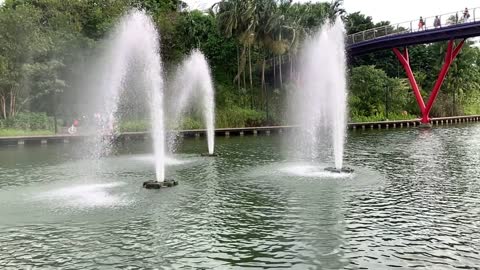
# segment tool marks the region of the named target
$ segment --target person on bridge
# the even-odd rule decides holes
[[[463,21],[464,23],[468,22],[470,16],[468,8],[465,8],[463,15]]]
[[[419,30],[424,30],[425,23],[423,18],[421,15],[419,21],[418,26],[418,30],[421,31]]]
[[[441,27],[441,22],[439,17],[437,16],[436,15],[434,22],[434,27],[437,28]]]

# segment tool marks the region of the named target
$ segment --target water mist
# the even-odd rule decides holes
[[[163,84],[158,33],[151,18],[141,11],[133,10],[123,16],[117,25],[107,46],[107,51],[104,63],[103,80],[101,91],[104,95],[104,107],[101,112],[104,131],[99,134],[97,153],[110,154],[113,137],[117,124],[117,114],[121,92],[125,87],[125,82],[129,72],[129,67],[133,65],[141,69],[141,82],[148,94],[150,109],[151,126],[155,159],[155,171],[156,181],[163,182],[165,178],[165,153],[163,102]]]
[[[291,121],[298,125],[300,129],[294,140],[299,143],[298,148],[303,157],[312,159],[320,157],[326,150],[333,149],[336,170],[341,170],[343,166],[344,143],[346,130],[347,94],[346,69],[346,61],[344,39],[345,32],[343,22],[339,19],[333,24],[327,23],[314,35],[304,42],[299,61],[299,77],[296,83],[296,88],[292,93],[289,103],[289,110],[292,117]]]
[[[214,155],[214,135],[215,113],[214,92],[210,70],[208,63],[204,55],[198,50],[193,50],[191,53],[183,62],[179,67],[176,73],[173,85],[174,93],[174,99],[172,103],[175,107],[173,110],[173,118],[176,123],[180,123],[181,117],[185,112],[187,106],[192,104],[195,100],[199,100],[203,117],[204,124],[207,130],[208,152],[210,155]]]

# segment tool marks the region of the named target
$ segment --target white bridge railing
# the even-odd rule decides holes
[[[468,9],[468,16],[464,17],[465,11],[464,10],[423,18],[423,27],[420,23],[420,17],[415,20],[400,23],[387,25],[374,28],[348,35],[347,40],[347,44],[351,45],[356,43],[374,39],[386,36],[407,33],[422,31],[438,28],[446,27],[454,25],[480,21],[480,7]],[[439,20],[436,20],[437,16]]]

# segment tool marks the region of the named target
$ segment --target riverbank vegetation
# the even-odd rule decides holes
[[[345,22],[347,35],[391,22],[374,22],[373,18],[358,12],[344,10],[341,0],[322,3],[295,3],[285,0],[221,0],[206,11],[191,10],[180,0],[6,0],[0,8],[0,103],[0,130],[23,130],[34,133],[55,130],[53,122],[61,126],[70,126],[73,120],[82,117],[82,107],[88,105],[88,91],[79,87],[79,81],[85,80],[85,65],[101,47],[103,40],[121,15],[131,8],[144,9],[151,14],[161,34],[161,51],[167,77],[192,49],[198,48],[205,54],[211,66],[216,92],[216,122],[218,127],[228,127],[285,124],[284,106],[296,78],[297,55],[303,40],[329,21],[340,18]],[[418,117],[419,110],[402,68],[391,51],[380,51],[375,53],[349,59],[348,65],[350,121],[410,119]],[[468,41],[451,67],[431,116],[449,116],[467,114],[480,114],[480,49]],[[428,97],[443,62],[446,42],[410,47],[411,64],[424,98]],[[122,131],[138,131],[146,128],[145,115],[135,118],[127,118],[119,125]],[[197,113],[193,110],[183,123],[184,128],[198,128],[202,126]],[[37,115],[47,118],[49,124],[37,125]]]

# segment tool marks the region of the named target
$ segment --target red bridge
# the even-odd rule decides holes
[[[419,21],[411,21],[395,25],[389,25],[371,29],[347,36],[347,49],[349,55],[353,57],[381,50],[392,49],[395,54],[404,68],[414,93],[422,114],[421,122],[424,124],[430,124],[430,119],[429,114],[444,80],[453,61],[460,52],[465,40],[468,38],[480,36],[480,8],[468,9],[468,16],[464,16],[464,11],[455,12],[438,16],[438,20],[434,17],[426,18],[423,20],[424,24],[420,26]],[[448,41],[448,44],[444,63],[426,105],[422,96],[409,62],[408,46],[414,45],[431,43],[440,41]]]

